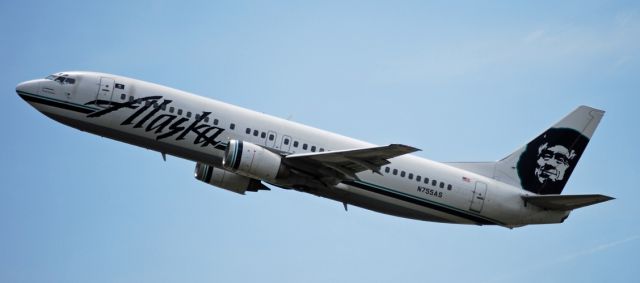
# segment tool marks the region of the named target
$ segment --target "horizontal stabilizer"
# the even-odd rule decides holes
[[[529,195],[522,197],[524,201],[545,209],[563,211],[567,211],[603,202],[614,199],[613,197],[596,194],[591,194],[589,195],[537,195],[533,196]]]

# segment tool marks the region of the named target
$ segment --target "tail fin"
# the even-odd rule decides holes
[[[495,164],[494,178],[522,188],[533,193],[542,195],[553,194],[560,194],[573,171],[604,114],[604,111],[585,106],[581,106],[524,146]]]

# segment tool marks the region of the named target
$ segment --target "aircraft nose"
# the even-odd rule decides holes
[[[39,82],[36,80],[30,80],[32,81],[27,81],[20,83],[16,86],[16,92],[21,96],[30,94],[35,95],[33,94],[38,94],[38,90]]]

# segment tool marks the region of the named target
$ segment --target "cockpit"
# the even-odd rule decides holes
[[[46,77],[45,79],[57,82],[61,84],[75,84],[76,80],[75,78],[69,76],[69,74],[61,73],[57,73],[59,74],[53,74]]]

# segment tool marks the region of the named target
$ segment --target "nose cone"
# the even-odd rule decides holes
[[[32,80],[30,81],[22,82],[16,86],[16,91],[20,96],[24,98],[25,95],[37,95],[38,93],[39,82],[36,80]]]

